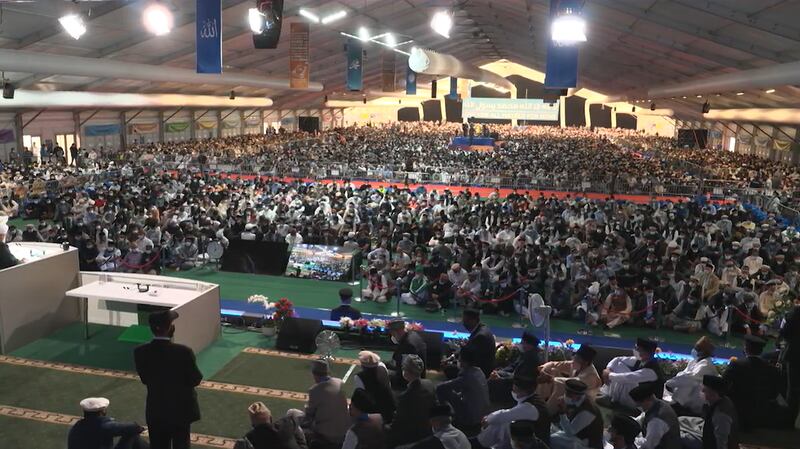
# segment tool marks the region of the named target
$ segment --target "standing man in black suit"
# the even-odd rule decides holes
[[[764,427],[775,427],[779,420],[780,413],[776,404],[776,398],[779,394],[782,383],[778,369],[768,363],[765,359],[761,357],[766,341],[759,337],[746,334],[744,351],[746,356],[745,360],[732,361],[724,372],[723,377],[729,386],[728,395],[733,402],[739,417],[740,429],[746,432],[755,428]]]
[[[421,373],[421,377],[425,379],[425,372],[427,368],[427,345],[421,336],[417,332],[407,330],[405,321],[401,320],[394,320],[387,325],[392,342],[397,345],[393,353],[391,360],[385,363],[390,375],[391,387],[395,390],[401,390],[405,388],[407,383],[402,374],[404,356],[409,355],[417,355],[423,363],[425,367]]]
[[[480,322],[480,312],[478,309],[466,308],[462,313],[462,324],[466,330],[470,332],[469,337],[465,345],[471,348],[477,362],[475,366],[479,367],[488,379],[495,367],[495,359],[496,345],[495,338],[489,327]],[[457,369],[448,373],[448,368],[454,368],[452,367],[447,367],[445,372],[449,378],[454,378],[457,373]]]
[[[173,321],[179,317],[177,312],[170,310],[151,313],[149,317],[149,324],[154,337],[151,342],[137,347],[134,352],[136,370],[142,382],[147,388],[146,413],[151,449],[184,449],[190,447],[190,424],[200,419],[200,412],[195,387],[199,385],[202,379],[202,374],[197,367],[194,354],[190,348],[170,341],[175,331]]]

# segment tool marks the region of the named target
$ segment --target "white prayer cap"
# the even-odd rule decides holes
[[[110,402],[107,398],[98,397],[100,398],[88,398],[84,399],[80,402],[80,406],[84,412],[96,412],[105,409],[109,406]]]
[[[4,234],[3,235],[7,234],[9,228],[8,225],[4,224],[0,224],[0,234]]]

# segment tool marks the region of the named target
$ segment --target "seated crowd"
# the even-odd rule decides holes
[[[690,158],[692,163],[718,165],[718,173],[756,186],[768,184],[786,194],[798,182],[795,167],[714,150],[690,157],[667,140],[628,133],[535,127],[520,129],[498,127],[505,144],[491,152],[474,152],[446,145],[459,128],[454,125],[406,124],[333,130],[314,137],[280,134],[134,146],[125,152],[77,152],[76,167],[57,161],[41,165],[16,158],[0,170],[0,213],[39,221],[20,229],[9,225],[4,241],[68,242],[79,249],[81,270],[159,272],[163,269],[190,269],[207,260],[206,250],[211,241],[225,246],[234,239],[347,246],[360,249],[368,263],[361,297],[378,302],[396,300],[431,311],[465,307],[465,325],[476,341],[449,358],[448,382],[435,387],[425,380],[425,356],[414,333],[396,328],[394,338],[404,350],[382,365],[370,355],[363,372],[386,370],[361,379],[369,394],[351,398],[350,409],[355,425],[340,418],[316,434],[313,409],[289,415],[321,447],[356,447],[360,438],[385,437],[389,448],[418,443],[433,434],[444,448],[459,447],[463,432],[478,447],[513,447],[527,447],[533,435],[554,445],[596,447],[604,430],[592,398],[600,391],[607,405],[631,414],[636,406],[646,411],[639,423],[616,415],[611,421],[613,447],[633,447],[633,437],[641,433],[647,449],[658,447],[662,438],[675,439],[672,414],[699,414],[704,402],[723,401],[711,410],[741,420],[741,428],[763,425],[764,410],[771,410],[786,375],[758,358],[764,340],[785,336],[791,305],[797,302],[800,279],[800,235],[773,213],[764,213],[736,200],[633,203],[615,199],[593,200],[569,195],[559,198],[518,190],[504,196],[498,190],[483,196],[469,188],[455,190],[300,180],[273,176],[228,178],[208,175],[208,166],[242,160],[271,175],[288,175],[293,170],[377,170],[457,174],[465,172],[556,180],[586,180],[642,186],[692,180],[694,175],[674,168],[673,159]],[[507,315],[524,313],[536,296],[552,308],[554,318],[580,321],[582,328],[632,326],[748,337],[748,363],[738,375],[733,366],[726,371],[726,383],[709,378],[710,341],[700,340],[692,368],[668,383],[659,369],[653,342],[640,340],[636,357],[618,357],[596,371],[591,348],[577,352],[572,362],[539,366],[537,355],[515,361],[514,368],[494,366],[494,338],[478,320],[479,313]],[[251,408],[254,423],[274,425],[267,407],[255,403]],[[751,388],[755,379],[765,380],[765,388],[736,397],[736,382]],[[315,383],[331,382],[325,366],[314,365]],[[160,170],[168,158],[185,164],[176,172]],[[789,396],[789,408],[797,409],[796,380]],[[539,344],[527,336],[521,345],[531,350]],[[401,394],[375,390],[386,383]],[[319,391],[342,395],[327,385]],[[16,262],[0,259],[0,269]],[[550,438],[551,423],[561,430]],[[374,432],[391,422],[391,431]],[[508,408],[490,411],[505,401]],[[199,173],[188,170],[196,161]],[[664,406],[665,395],[674,407]]]

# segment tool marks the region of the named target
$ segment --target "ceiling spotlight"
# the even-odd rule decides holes
[[[453,21],[451,15],[444,11],[440,11],[433,15],[430,25],[433,30],[438,34],[446,38],[450,39],[450,31],[453,25]]]
[[[558,45],[573,45],[578,43],[587,41],[586,32],[586,22],[580,15],[578,11],[572,8],[564,8],[553,21],[551,27],[551,40]]]
[[[337,12],[329,15],[323,18],[322,17],[321,23],[324,24],[328,24],[341,19],[345,17],[347,14],[346,10],[341,10]]]
[[[736,95],[739,96],[740,96],[744,95],[744,92],[737,92]]]
[[[84,22],[81,16],[77,14],[69,14],[59,18],[59,22],[66,33],[67,32],[73,39],[78,40],[86,31],[86,27]]]
[[[397,46],[397,42],[396,39],[392,33],[386,33],[384,38],[385,42],[389,47],[393,47]]]
[[[301,8],[298,12],[300,15],[306,18],[315,23],[319,23],[320,21],[319,17],[315,14],[303,8]]]
[[[163,4],[155,2],[148,5],[143,12],[143,22],[147,31],[157,36],[162,36],[170,33],[173,26],[174,20],[172,12]]]
[[[358,33],[358,38],[363,41],[366,41],[370,39],[370,35],[368,30],[364,27],[363,26],[359,28]]]
[[[265,30],[266,26],[266,16],[257,8],[250,8],[248,11],[248,21],[251,31],[256,34],[260,34]]]
[[[777,90],[773,89],[769,89],[765,91],[765,93],[770,94],[774,93]]]

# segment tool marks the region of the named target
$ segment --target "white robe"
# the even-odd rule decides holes
[[[665,400],[678,403],[690,409],[696,413],[700,413],[705,402],[701,396],[702,379],[704,375],[719,375],[710,358],[705,358],[700,360],[691,360],[685,369],[675,375],[676,376],[666,382]]]
[[[641,383],[648,382],[652,382],[657,380],[657,374],[652,370],[648,368],[643,368],[634,371],[633,367],[637,361],[636,357],[629,356],[627,357],[614,357],[608,364],[606,368],[610,370],[609,378],[609,382],[601,387],[601,393],[606,396],[610,397],[611,400],[631,408],[636,408],[636,405],[629,394],[631,390]]]

